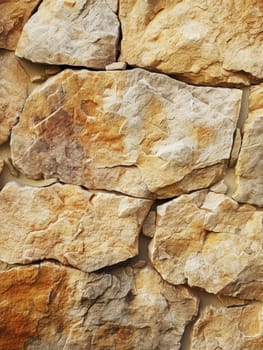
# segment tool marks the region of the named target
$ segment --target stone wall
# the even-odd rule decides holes
[[[0,350],[261,350],[263,346],[263,101],[263,6],[259,0],[55,0],[0,0],[0,304]]]

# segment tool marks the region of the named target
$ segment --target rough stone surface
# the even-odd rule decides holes
[[[147,350],[158,349],[168,350],[180,348],[180,341],[186,325],[197,313],[198,301],[184,286],[174,287],[161,280],[157,272],[147,267],[140,270],[128,268],[114,270],[110,273],[94,274],[89,274],[73,269],[55,265],[47,262],[42,264],[23,267],[16,267],[0,272],[0,292],[2,300],[0,306],[0,319],[1,327],[0,348],[7,350],[51,350],[55,349],[60,350],[103,350],[120,349],[124,350],[141,349]]]
[[[190,350],[209,350],[213,349],[234,350],[261,350],[263,347],[263,325],[262,321],[263,309],[262,305],[247,305],[249,306],[230,308],[221,308],[217,309],[211,306],[206,308],[201,312],[200,317],[194,326],[192,342]]]
[[[40,0],[1,0],[0,3],[0,48],[4,48],[10,50],[15,50],[17,43],[24,25],[27,21],[38,4],[39,4]]]
[[[160,273],[164,279],[173,284],[182,284],[187,282],[191,286],[203,287],[207,292],[229,295],[243,299],[252,299],[263,300],[263,253],[262,249],[263,239],[263,212],[250,205],[240,205],[232,199],[223,194],[219,194],[203,190],[188,195],[184,195],[157,207],[156,229],[154,237],[150,245],[150,257],[154,266]]]
[[[54,64],[63,64],[77,66],[83,66],[100,69],[117,60],[116,59],[119,35],[119,22],[115,11],[117,1],[97,0],[76,0],[72,7],[66,2],[62,0],[44,0],[37,11],[30,19],[27,23],[24,28],[17,46],[16,53],[18,56],[23,57],[35,62]]]
[[[17,59],[15,57],[13,53],[11,52],[0,50],[0,120],[0,145],[5,142],[9,138],[11,129],[17,120],[19,116],[26,98],[27,96],[27,89],[29,81],[29,78]],[[1,9],[1,3],[0,6]]]
[[[235,171],[237,176],[237,189],[234,198],[239,201],[253,204],[263,207],[263,140],[262,136],[263,132],[263,84],[260,85],[251,88],[249,102],[249,116],[245,124],[244,129],[243,141]]]
[[[48,187],[40,188],[18,186],[14,183],[8,183],[0,193],[0,260],[9,263],[26,263],[46,259],[55,259],[66,265],[71,265],[85,271],[93,271],[125,260],[138,254],[138,237],[145,217],[151,205],[151,201],[106,193],[91,193],[77,186],[56,184]]]
[[[11,143],[12,157],[15,165],[26,175],[35,179],[43,177],[57,177],[64,182],[78,184],[91,188],[114,190],[135,196],[148,197],[155,195],[161,198],[171,197],[179,194],[208,186],[223,177],[226,161],[230,156],[232,141],[240,106],[241,91],[236,89],[193,87],[157,73],[152,73],[139,69],[126,71],[96,72],[67,70],[50,79],[44,84],[35,90],[27,100],[20,121],[13,131]]]
[[[195,2],[195,7],[192,0],[175,1],[171,0],[146,1],[142,0],[120,0],[120,17],[122,29],[121,55],[119,60],[126,61],[131,65],[135,65],[179,76],[187,81],[197,84],[208,84],[213,85],[229,83],[246,85],[263,78],[261,55],[263,48],[262,34],[263,18],[263,7],[261,2],[256,0],[245,1],[241,0],[232,1],[226,0],[221,1],[213,0],[208,2],[200,0]]]

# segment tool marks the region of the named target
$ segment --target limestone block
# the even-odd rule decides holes
[[[250,205],[241,205],[226,195],[203,190],[187,195],[183,195],[157,207],[156,227],[154,237],[149,246],[150,257],[154,266],[160,273],[164,279],[173,284],[180,284],[187,283],[191,286],[196,286],[202,288],[211,293],[228,295],[242,299],[250,299],[263,300],[263,253],[262,249],[263,239],[263,212]]]
[[[99,72],[66,70],[52,78],[32,92],[25,105],[20,121],[13,131],[11,143],[12,158],[16,167],[27,176],[34,179],[56,177],[66,183],[82,185],[88,188],[114,190],[134,196],[166,198],[208,186],[222,178],[231,150],[233,138],[240,106],[241,91],[237,89],[194,87],[159,74],[136,69],[135,70]]]
[[[245,124],[244,129],[243,140],[238,160],[235,171],[237,178],[237,189],[234,197],[237,201],[249,203],[263,207],[263,127],[263,84],[251,88],[249,100],[249,116]]]
[[[16,53],[19,57],[23,57],[34,62],[62,65],[84,66],[99,69],[103,69],[106,65],[116,61],[119,36],[119,22],[115,10],[116,0],[109,1],[105,0],[78,0],[71,2],[60,0],[44,0],[41,4],[38,10],[30,19],[27,23],[24,28],[17,46]]]
[[[8,51],[0,50],[0,120],[0,145],[8,140],[10,135],[11,129],[16,122],[19,116],[24,104],[25,100],[27,96],[27,90],[29,82],[29,78],[17,59],[15,57],[13,53]],[[1,9],[1,3],[0,6]]]
[[[255,304],[241,307],[229,308],[216,308],[211,306],[206,308],[201,312],[200,317],[194,326],[192,337],[192,342],[190,350],[209,350],[213,349],[236,350],[261,350],[263,346],[263,327],[262,320],[263,308],[261,304]]]
[[[40,2],[40,0],[2,0],[0,3],[0,48],[4,48],[10,50],[15,50],[18,41],[23,27],[37,6]]]
[[[36,261],[48,259],[55,259],[66,265],[70,265],[85,271],[93,271],[125,260],[138,254],[138,238],[144,219],[152,205],[150,200],[141,199],[101,192],[91,193],[77,186],[56,184],[47,187],[39,188],[27,186],[19,186],[15,183],[8,183],[0,193],[0,260],[11,264],[16,263],[27,264]]]
[[[207,84],[211,85],[226,84],[249,84],[263,78],[261,54],[263,49],[262,33],[263,19],[263,7],[261,2],[256,0],[245,1],[241,0],[232,1],[226,0],[220,1],[212,0],[208,2],[201,0],[184,0],[180,1],[168,0],[120,0],[120,9],[119,13],[122,30],[121,55],[119,59],[130,64],[174,75],[194,84]]]
[[[88,274],[78,270],[57,265],[49,262],[23,267],[16,267],[0,272],[0,291],[1,295],[0,312],[1,331],[0,348],[7,350],[37,350],[41,349],[50,350],[82,350],[86,349],[97,350],[108,350],[112,349],[133,350],[138,349],[151,350],[155,348],[166,350],[174,349],[179,350],[181,340],[185,327],[197,313],[198,305],[198,299],[184,286],[174,287],[163,281],[155,270],[148,267],[141,269],[122,268],[109,273],[93,274]]]

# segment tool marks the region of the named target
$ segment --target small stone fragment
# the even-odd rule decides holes
[[[151,238],[154,236],[156,225],[156,212],[155,210],[151,210],[148,214],[144,222],[143,227],[143,234],[148,237],[152,237]]]
[[[201,311],[199,319],[194,325],[190,350],[209,350],[213,349],[234,350],[261,350],[263,347],[263,333],[262,320],[263,308],[261,304],[254,304],[241,307],[229,308],[216,308],[212,306],[208,307]]]
[[[5,50],[0,50],[0,67],[2,67],[0,70],[0,145],[7,141],[11,133],[11,129],[18,119],[21,111],[23,107],[27,94],[28,85],[30,81],[29,78],[17,59],[15,57],[13,52],[3,51]]]
[[[243,140],[238,160],[235,168],[237,187],[234,197],[237,201],[249,203],[262,207],[263,205],[263,137],[262,139],[263,131],[263,84],[251,88],[249,99],[249,115],[244,126]]]
[[[37,6],[40,2],[40,0],[2,0],[0,3],[0,48],[4,48],[10,50],[15,50],[16,46],[22,30],[25,24]]]
[[[100,69],[104,69],[106,65],[116,61],[119,36],[119,23],[117,15],[112,9],[107,0],[79,0],[73,1],[55,0],[43,0],[38,10],[25,25],[16,49],[16,55],[35,62],[62,65],[82,66]],[[117,0],[112,0],[112,2],[117,4]]]
[[[30,78],[30,81],[33,83],[39,83],[43,82],[48,78],[44,75],[40,74],[36,75],[35,75]]]
[[[147,266],[142,269],[121,268],[115,269],[110,273],[90,274],[74,269],[46,262],[41,264],[22,267],[14,267],[0,273],[0,292],[2,300],[0,304],[0,317],[1,327],[0,348],[7,350],[37,350],[41,349],[50,350],[77,350],[88,349],[100,350],[121,349],[126,350],[139,349],[148,350],[157,349],[168,350],[172,349],[179,350],[181,340],[185,327],[197,313],[198,307],[198,299],[184,286],[174,287],[163,281],[156,271]]]
[[[227,193],[228,189],[227,185],[225,184],[224,180],[221,180],[221,181],[217,183],[210,188],[210,190],[217,193],[221,193],[223,194]]]
[[[152,73],[139,69],[123,71],[93,72],[85,70],[66,70],[51,78],[35,89],[27,100],[20,121],[13,130],[11,142],[12,159],[16,167],[27,176],[34,179],[54,177],[66,183],[81,185],[91,189],[115,190],[132,196],[148,198],[155,197],[166,198],[209,186],[222,178],[230,155],[233,135],[238,117],[242,91],[235,89],[200,87],[193,87],[160,74]]]
[[[148,212],[152,203],[148,200],[132,198],[124,196],[106,193],[91,193],[77,186],[56,184],[48,187],[38,188],[26,186],[21,187],[14,183],[8,183],[0,193],[0,260],[12,264],[17,263],[24,264],[46,259],[55,259],[66,265],[70,265],[85,271],[93,271],[128,259],[138,254],[138,238],[144,219]]]
[[[215,0],[205,1],[196,1],[194,6],[192,0],[183,0],[179,1],[165,0],[146,1],[142,0],[119,0],[119,14],[122,30],[121,53],[119,60],[126,61],[130,65],[142,67],[161,72],[175,75],[186,81],[196,84],[206,84],[210,85],[227,84],[248,85],[252,82],[256,82],[263,77],[261,54],[263,50],[262,32],[263,20],[263,12],[262,3],[257,0],[237,0],[233,1],[225,0],[219,2]]]
[[[150,258],[154,266],[165,280],[173,284],[182,284],[187,283],[191,286],[200,287],[211,293],[231,296],[243,299],[263,300],[263,253],[262,249],[263,241],[263,212],[250,205],[241,205],[226,195],[203,190],[188,195],[184,195],[157,207],[156,227],[154,237],[149,246]]]
[[[218,300],[225,306],[228,307],[236,306],[240,306],[248,304],[248,300],[247,302],[246,300],[233,297],[221,295],[217,295]]]
[[[11,175],[15,177],[19,177],[19,172],[14,166],[11,158],[7,158],[9,159],[5,160],[5,163]]]
[[[113,63],[112,63],[108,65],[106,65],[105,69],[106,71],[117,70],[125,70],[127,67],[127,63],[125,62],[115,62]]]
[[[229,167],[234,167],[237,161],[239,154],[242,141],[240,130],[241,129],[237,128],[235,134],[234,141],[232,149],[229,163]]]

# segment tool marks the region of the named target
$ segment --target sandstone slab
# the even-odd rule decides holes
[[[77,71],[67,70],[50,79],[34,91],[27,100],[20,121],[14,129],[11,142],[11,150],[14,163],[26,176],[36,179],[43,177],[57,177],[64,182],[82,185],[88,188],[114,190],[134,196],[145,197],[156,196],[162,198],[170,197],[197,189],[206,187],[222,178],[231,150],[233,137],[240,106],[241,90],[190,86],[160,74],[152,73],[139,69],[126,71],[94,72],[83,70]]]
[[[38,10],[30,19],[27,23],[24,28],[17,46],[16,53],[19,57],[23,57],[34,62],[63,65],[84,66],[99,69],[103,69],[106,65],[116,61],[119,36],[119,22],[116,13],[117,0],[77,0],[71,3],[71,7],[68,1],[60,0],[44,0],[41,4]]]
[[[155,270],[148,267],[141,269],[122,268],[109,273],[95,274],[88,274],[71,268],[67,268],[46,262],[41,264],[23,267],[14,267],[0,273],[0,291],[2,300],[0,304],[0,321],[1,327],[0,348],[7,350],[51,350],[55,349],[60,350],[101,350],[120,349],[124,350],[141,349],[147,350],[158,349],[168,350],[180,348],[180,341],[185,327],[197,313],[198,305],[198,299],[184,286],[174,287],[163,281]]]
[[[151,201],[106,193],[91,193],[77,186],[56,184],[47,187],[39,188],[18,186],[14,183],[8,183],[0,193],[0,215],[1,219],[0,238],[0,260],[11,264],[16,263],[27,264],[36,261],[48,259],[55,259],[64,264],[73,266],[85,271],[94,271],[106,266],[114,264],[132,257],[138,254],[138,237],[145,217],[151,205]]]
[[[249,107],[249,115],[244,126],[243,141],[235,171],[236,175],[237,189],[234,198],[239,201],[253,204],[263,207],[263,137],[262,139],[263,131],[263,84],[250,88]]]
[[[11,132],[11,129],[16,122],[19,116],[24,104],[25,100],[27,96],[27,90],[29,82],[29,78],[17,59],[15,57],[13,53],[2,50],[0,50],[0,120],[0,144],[1,144],[8,140]]]
[[[211,293],[217,293],[245,299],[263,300],[263,253],[262,249],[263,239],[263,212],[250,205],[240,205],[226,195],[203,190],[187,195],[183,195],[171,201],[157,207],[156,228],[154,237],[150,244],[150,257],[154,266],[160,273],[164,279],[173,284],[180,284],[187,283],[191,286],[196,286],[202,288]]]
[[[0,161],[0,175],[4,167],[4,162],[1,158]]]
[[[181,1],[165,0],[150,1],[140,0],[120,0],[120,9],[119,13],[122,29],[121,55],[119,60],[126,61],[130,64],[175,75],[194,84],[207,84],[211,85],[226,84],[249,84],[263,78],[263,73],[261,59],[261,53],[263,49],[262,33],[263,17],[263,6],[258,0],[249,0],[245,2],[241,0],[234,1],[224,0],[220,2],[214,0],[207,2],[200,0],[196,1],[186,0]]]
[[[23,28],[23,27],[37,6],[40,2],[40,0],[2,0],[0,3],[0,11],[1,15],[0,20],[0,48],[4,48],[10,50],[15,50],[18,41]]]
[[[217,309],[211,306],[206,308],[201,312],[200,317],[193,328],[191,350],[209,350],[213,349],[234,350],[261,350],[263,347],[263,324],[262,320],[263,308],[261,304],[255,304],[241,307],[229,308],[219,308]]]

